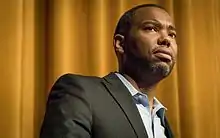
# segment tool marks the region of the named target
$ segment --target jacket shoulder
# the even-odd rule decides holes
[[[86,84],[88,83],[101,82],[102,78],[95,76],[89,76],[77,74],[68,73],[66,74],[65,74],[61,76],[57,79],[56,83],[61,81],[62,82],[68,83],[69,82],[73,82],[81,84],[81,83],[83,84],[87,83]]]

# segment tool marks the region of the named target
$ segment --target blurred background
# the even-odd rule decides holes
[[[144,0],[0,0],[0,71],[1,75],[0,80],[0,138],[38,138],[41,124],[44,114],[47,97],[49,91],[55,80],[62,74],[72,72],[87,75],[94,75],[103,76],[112,71],[117,70],[117,64],[113,49],[112,40],[114,29],[119,18],[123,12],[136,5],[147,3],[151,3],[158,4],[166,8],[174,18],[177,30],[177,38],[179,54],[178,57],[178,62],[172,74],[158,86],[158,97],[167,108],[167,115],[176,138],[220,138],[220,44],[220,0]]]

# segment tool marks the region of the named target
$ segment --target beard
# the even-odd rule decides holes
[[[174,66],[174,61],[168,62],[158,60],[154,60],[151,58],[143,57],[139,57],[129,52],[128,54],[127,52],[126,58],[124,64],[125,66],[124,70],[131,75],[134,79],[139,80],[143,80],[151,78],[151,79],[160,80],[168,76],[171,72]]]
[[[171,72],[173,68],[174,64],[172,63],[168,63],[160,61],[161,62],[151,63],[149,64],[151,65],[148,65],[151,70],[152,74],[155,74],[156,76],[156,74],[164,78],[165,77],[167,77]]]

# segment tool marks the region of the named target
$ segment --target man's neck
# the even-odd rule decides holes
[[[147,95],[148,97],[150,110],[152,111],[153,107],[153,103],[156,92],[156,84],[154,85],[149,86],[141,84],[139,84],[129,76],[125,74],[123,74],[126,79],[131,83],[133,87],[137,89],[139,91]],[[143,87],[144,86],[146,87]]]

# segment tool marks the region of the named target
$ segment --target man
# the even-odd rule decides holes
[[[151,4],[145,4],[133,8],[126,12],[120,19],[117,25],[114,36],[114,46],[119,65],[119,71],[110,74],[102,78],[96,77],[67,74],[59,78],[52,89],[49,97],[45,116],[41,131],[41,138],[172,138],[172,134],[165,116],[165,108],[155,97],[155,89],[158,83],[170,74],[176,60],[177,50],[175,26],[172,19],[166,11],[166,10],[159,6]]]

